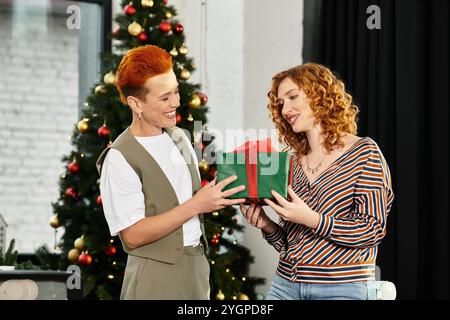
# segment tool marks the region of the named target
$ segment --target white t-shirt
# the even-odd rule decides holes
[[[122,230],[134,224],[145,217],[145,204],[141,181],[136,173],[118,150],[111,148],[105,157],[101,172],[100,187],[104,213],[112,236],[116,235]],[[159,165],[174,189],[180,205],[192,197],[192,183],[189,169],[182,155],[166,132],[160,135],[147,137],[135,137],[138,142],[146,149]],[[198,216],[196,215],[183,224],[183,238],[184,246],[198,245],[202,234]],[[187,137],[183,135],[189,146],[195,162],[198,166],[198,162],[193,149]]]

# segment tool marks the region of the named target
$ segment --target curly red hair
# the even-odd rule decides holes
[[[321,65],[313,63],[306,63],[281,72],[275,75],[272,79],[272,87],[268,94],[269,98],[268,108],[279,134],[279,141],[286,143],[289,149],[293,149],[296,155],[306,155],[310,149],[305,132],[295,133],[290,124],[286,121],[282,115],[282,108],[277,97],[280,83],[286,78],[290,78],[306,95],[310,100],[310,106],[316,119],[320,124],[323,130],[324,140],[324,146],[329,153],[332,150],[337,146],[344,146],[342,136],[347,133],[352,134],[357,134],[357,128],[356,117],[359,111],[358,107],[353,104],[351,95],[346,92],[344,83],[339,79],[327,68]]]
[[[126,98],[129,96],[134,96],[140,98],[144,98],[147,93],[147,90],[144,86],[146,80],[152,77],[169,72],[173,68],[172,56],[166,51],[156,46],[150,45],[145,45],[129,50],[122,59],[117,71],[116,80],[116,88],[118,89],[122,103],[127,104]]]

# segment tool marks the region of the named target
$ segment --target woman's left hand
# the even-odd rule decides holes
[[[272,201],[268,199],[264,199],[267,205],[268,205],[282,218],[287,221],[294,222],[294,223],[307,225],[307,226],[312,228],[316,228],[319,222],[320,218],[319,214],[315,212],[299,197],[297,195],[289,185],[288,190],[288,194],[292,200],[290,202],[284,198],[278,193],[272,189],[272,194],[278,202],[278,204],[276,204]]]

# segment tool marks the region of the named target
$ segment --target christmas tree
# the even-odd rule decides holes
[[[37,253],[48,268],[66,269],[70,264],[77,264],[81,267],[82,277],[83,297],[87,299],[115,299],[119,297],[126,261],[126,256],[117,237],[111,237],[103,214],[99,186],[99,177],[96,171],[95,163],[102,150],[118,136],[131,122],[131,111],[120,102],[119,94],[115,87],[115,73],[124,53],[131,48],[148,44],[156,45],[166,50],[172,55],[174,63],[174,71],[178,78],[180,93],[180,106],[177,110],[177,126],[189,131],[194,148],[200,157],[199,167],[203,185],[212,180],[216,170],[215,165],[203,157],[203,150],[212,150],[214,137],[206,129],[207,95],[201,92],[200,85],[189,83],[190,74],[196,69],[192,59],[188,57],[188,48],[185,42],[183,26],[176,20],[176,10],[165,1],[160,0],[123,1],[123,13],[116,17],[119,28],[112,33],[112,38],[118,40],[115,53],[103,54],[102,81],[93,87],[83,109],[81,118],[76,125],[71,139],[73,148],[70,154],[61,158],[67,166],[67,171],[62,175],[59,183],[61,192],[58,200],[53,204],[54,214],[49,224],[57,231],[59,227],[64,227],[64,233],[58,246],[62,256],[57,259],[46,253],[43,247]],[[243,228],[236,220],[237,210],[231,206],[217,212],[205,214],[205,227],[209,244],[207,254],[211,268],[211,299],[256,299],[255,285],[263,283],[263,279],[248,277],[249,265],[254,261],[248,249],[239,244],[237,234]],[[194,131],[194,123],[202,123],[200,134]]]

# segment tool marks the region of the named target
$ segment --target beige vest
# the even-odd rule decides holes
[[[142,184],[145,201],[145,216],[148,217],[157,215],[165,212],[179,205],[176,193],[168,179],[156,161],[134,137],[131,133],[128,127],[112,144],[103,151],[97,161],[97,169],[100,175],[102,166],[106,155],[111,147],[121,152],[125,159],[135,171],[139,178]],[[152,259],[173,264],[181,254],[183,249],[183,228],[181,227],[166,236],[152,243],[131,250],[121,238],[124,250],[130,255]],[[165,129],[185,159],[189,169],[192,181],[192,195],[201,188],[201,184],[198,173],[198,168],[195,163],[185,138],[183,139],[184,132],[179,127]],[[199,215],[203,240],[206,246],[207,244],[204,227],[203,214]]]

